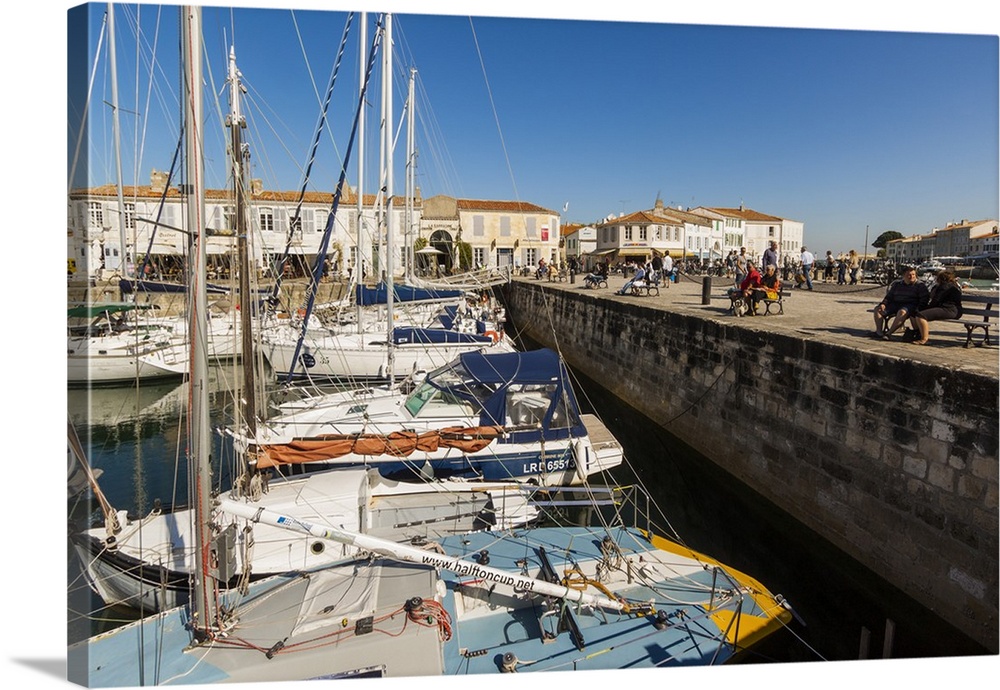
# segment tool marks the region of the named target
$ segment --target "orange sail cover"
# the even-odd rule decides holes
[[[420,433],[409,431],[399,431],[386,434],[333,434],[298,440],[283,444],[267,444],[258,447],[257,467],[262,469],[281,465],[298,464],[332,459],[350,454],[373,456],[385,455],[402,458],[410,456],[414,451],[433,452],[441,448],[454,448],[466,453],[476,452],[486,447],[495,439],[504,433],[504,428],[499,426],[481,426],[477,427],[452,427]]]

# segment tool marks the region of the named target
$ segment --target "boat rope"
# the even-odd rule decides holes
[[[354,145],[369,83],[382,35],[382,27],[383,17],[380,15],[369,53],[365,76],[358,100],[350,135],[325,230],[321,239],[307,292],[307,298],[301,329],[292,358],[285,384],[290,385],[294,377],[295,370],[303,345],[323,271],[323,262],[319,258],[325,256],[335,224],[336,216],[344,190],[348,165]]]
[[[308,160],[305,169],[303,181],[290,222],[284,250],[278,259],[275,271],[275,280],[270,299],[272,304],[276,304],[280,293],[286,263],[291,252],[291,247],[294,241],[296,228],[301,227],[300,222],[301,210],[307,187],[310,181],[311,173],[322,132],[326,125],[327,115],[333,91],[345,50],[350,29],[355,13],[349,12],[346,22],[340,45],[321,110]],[[317,255],[316,264],[321,267],[325,259],[325,253]]]

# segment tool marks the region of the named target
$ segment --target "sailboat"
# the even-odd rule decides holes
[[[726,663],[791,621],[791,605],[752,578],[680,544],[619,523],[619,510],[596,526],[554,527],[489,531],[444,537],[432,544],[409,545],[303,520],[265,507],[210,495],[207,461],[210,454],[205,386],[206,357],[198,337],[204,335],[204,259],[198,232],[192,252],[193,280],[190,455],[198,469],[190,476],[196,516],[197,567],[191,572],[192,594],[188,605],[163,611],[72,645],[68,651],[69,680],[91,687],[369,677],[637,668]],[[251,525],[269,524],[363,552],[315,569],[291,569],[286,573],[223,592],[226,541],[214,532],[211,517],[217,509],[241,518]],[[182,11],[185,111],[189,122],[201,122],[200,8],[184,7]],[[197,183],[189,205],[190,228],[202,228]],[[197,134],[189,136],[189,166],[201,165]]]
[[[576,485],[623,463],[623,448],[598,417],[581,412],[566,365],[554,350],[543,349],[526,352],[498,353],[467,352],[408,387],[353,389],[283,403],[278,414],[260,423],[254,436],[234,434],[237,446],[252,456],[258,468],[299,465],[376,467],[385,477],[404,480],[457,477],[490,481],[528,481],[545,486]]]
[[[186,349],[170,330],[147,322],[136,316],[142,307],[133,303],[114,302],[77,305],[68,308],[67,367],[67,383],[71,386],[118,384],[137,380],[180,379],[186,372]]]

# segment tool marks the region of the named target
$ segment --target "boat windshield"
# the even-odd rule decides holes
[[[478,416],[485,403],[496,391],[496,386],[482,383],[476,380],[457,362],[428,375],[427,379],[405,400],[404,407],[412,417],[459,417]]]

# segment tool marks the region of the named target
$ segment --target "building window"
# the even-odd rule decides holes
[[[88,206],[89,212],[89,227],[101,229],[104,225],[103,204],[100,202],[89,202]]]
[[[534,266],[538,260],[537,249],[535,248],[524,248],[524,258],[526,266]]]
[[[511,237],[511,224],[509,216],[502,216],[500,219],[500,237]]]
[[[293,216],[290,220],[291,230],[297,235],[301,236],[302,230],[302,220],[301,216]]]
[[[632,241],[632,230],[631,226],[625,226],[623,230],[623,241]]]
[[[223,206],[223,229],[235,230],[236,224],[235,208],[231,205]]]
[[[260,230],[263,232],[274,232],[274,218],[273,209],[266,207],[262,207],[259,211],[259,220]]]
[[[769,226],[768,229],[768,237],[770,238],[774,238],[775,236],[775,230],[774,226]]]
[[[313,221],[316,232],[325,232],[329,216],[329,212],[324,209],[316,209],[313,213],[314,220]],[[349,218],[353,221],[357,217],[353,214],[349,214]]]
[[[486,265],[485,248],[481,247],[473,247],[473,259],[474,263],[477,267],[481,267]]]
[[[526,238],[530,240],[536,239],[536,219],[533,217],[526,217],[525,220],[525,228]]]
[[[472,217],[473,225],[473,236],[480,237],[485,235],[484,216],[480,215],[476,215]]]
[[[123,209],[124,213],[123,217],[124,227],[129,230],[135,230],[135,204],[131,202],[125,202]]]

